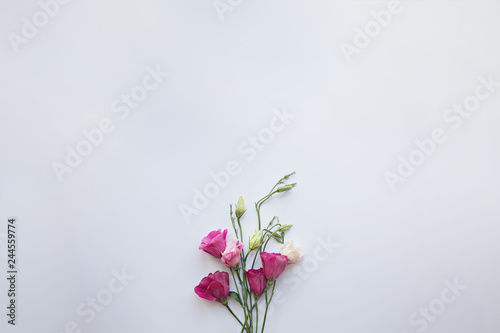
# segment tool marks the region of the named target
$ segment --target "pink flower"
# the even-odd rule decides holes
[[[202,298],[206,299],[210,301],[216,301],[220,302],[224,304],[227,302],[227,298],[229,294],[229,276],[227,272],[216,271],[214,274],[210,273],[207,277],[203,278],[199,285],[194,288],[195,293]]]
[[[263,267],[264,274],[269,281],[273,281],[277,279],[283,272],[287,265],[289,261],[288,257],[277,253],[273,253],[261,252],[261,259]]]
[[[241,250],[244,246],[244,244],[236,240],[232,240],[227,243],[225,250],[222,254],[221,260],[226,266],[231,267],[235,267],[239,265],[241,261],[241,257],[240,256]]]
[[[228,230],[224,230],[222,233],[220,229],[218,231],[214,231],[210,232],[207,236],[203,238],[201,244],[198,248],[208,253],[217,258],[220,258],[226,247],[226,237]]]
[[[259,295],[265,290],[267,284],[267,280],[264,274],[264,270],[265,269],[262,268],[258,269],[251,269],[245,272],[251,291],[258,296]]]

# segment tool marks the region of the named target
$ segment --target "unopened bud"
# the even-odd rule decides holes
[[[238,200],[235,212],[235,216],[236,214],[237,218],[240,218],[245,212],[245,208],[244,201],[241,195]]]
[[[283,224],[285,225],[281,225],[278,230],[279,231],[285,231],[289,229],[294,225],[292,224]]]
[[[253,249],[259,248],[262,244],[263,240],[263,236],[262,231],[255,231],[255,232],[251,238],[249,243],[249,247],[250,251],[255,250]]]
[[[278,188],[277,191],[278,192],[283,192],[288,191],[293,188],[296,184],[297,183],[292,183],[294,184],[289,184]]]

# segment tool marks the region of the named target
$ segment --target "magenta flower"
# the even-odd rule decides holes
[[[203,278],[199,285],[194,288],[195,293],[202,298],[206,299],[210,301],[216,301],[220,302],[224,304],[227,302],[227,298],[229,294],[229,276],[227,272],[216,271],[215,273],[210,273],[207,277]]]
[[[235,267],[239,265],[241,261],[241,257],[240,256],[241,250],[244,246],[244,244],[236,240],[232,240],[227,243],[224,251],[222,254],[221,260],[226,266],[231,267]]]
[[[258,296],[262,294],[262,293],[265,289],[267,284],[267,280],[264,274],[264,272],[263,268],[259,268],[261,269],[251,269],[245,272],[251,291]]]
[[[208,253],[217,258],[220,258],[226,247],[226,237],[228,230],[224,230],[222,233],[220,229],[219,230],[210,232],[207,236],[203,238],[201,244],[198,248]]]
[[[289,261],[288,257],[277,253],[273,253],[261,252],[261,259],[263,267],[264,274],[269,281],[273,281],[277,279],[283,272],[287,265]]]

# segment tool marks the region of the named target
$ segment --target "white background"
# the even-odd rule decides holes
[[[0,295],[2,332],[64,332],[66,324],[75,321],[82,332],[239,332],[235,321],[221,305],[200,299],[192,290],[206,274],[224,267],[198,249],[201,238],[213,229],[230,228],[227,206],[243,194],[249,209],[243,220],[249,235],[257,224],[252,206],[282,175],[296,170],[297,188],[263,206],[264,221],[277,214],[282,222],[295,224],[287,236],[304,249],[304,263],[289,268],[278,285],[283,295],[268,321],[267,332],[412,333],[422,327],[410,324],[409,318],[422,307],[438,304],[447,279],[468,287],[427,326],[425,332],[499,333],[500,329],[499,206],[500,87],[456,130],[443,120],[444,112],[474,93],[480,75],[500,82],[499,1],[414,1],[401,3],[402,12],[348,62],[340,47],[342,42],[354,45],[355,30],[374,20],[369,12],[387,9],[388,1],[245,1],[219,16],[211,1],[107,0],[70,1],[16,53],[7,34],[21,34],[24,16],[30,20],[41,8],[36,0],[2,0],[0,7],[0,145],[0,231],[5,233],[8,216],[18,217],[19,294],[17,327],[6,325],[7,284],[3,276]],[[435,128],[443,129],[448,138],[392,192],[383,174],[397,171],[400,155],[407,158],[417,147],[413,141],[427,139]],[[60,183],[52,167],[53,162],[65,163],[66,146],[74,147],[85,138],[81,131],[96,129],[103,118],[111,119],[114,128],[72,172],[64,174]],[[234,159],[242,170],[197,214],[184,219],[178,207],[193,204],[194,192],[212,181],[209,172],[220,172]],[[170,75],[122,120],[111,108],[112,102],[129,93],[156,66]],[[76,308],[103,290],[121,268],[136,278],[87,324]],[[285,108],[296,117],[249,161],[250,155],[238,152],[238,147],[267,128],[276,110]],[[316,248],[328,239],[340,245],[323,261],[318,260]],[[0,238],[2,271],[6,272],[6,239]]]

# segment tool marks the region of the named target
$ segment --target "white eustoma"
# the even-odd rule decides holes
[[[302,257],[301,249],[298,247],[294,245],[293,241],[289,240],[291,241],[286,241],[283,245],[281,249],[281,254],[287,256],[290,261],[289,263],[296,263],[300,261]]]

